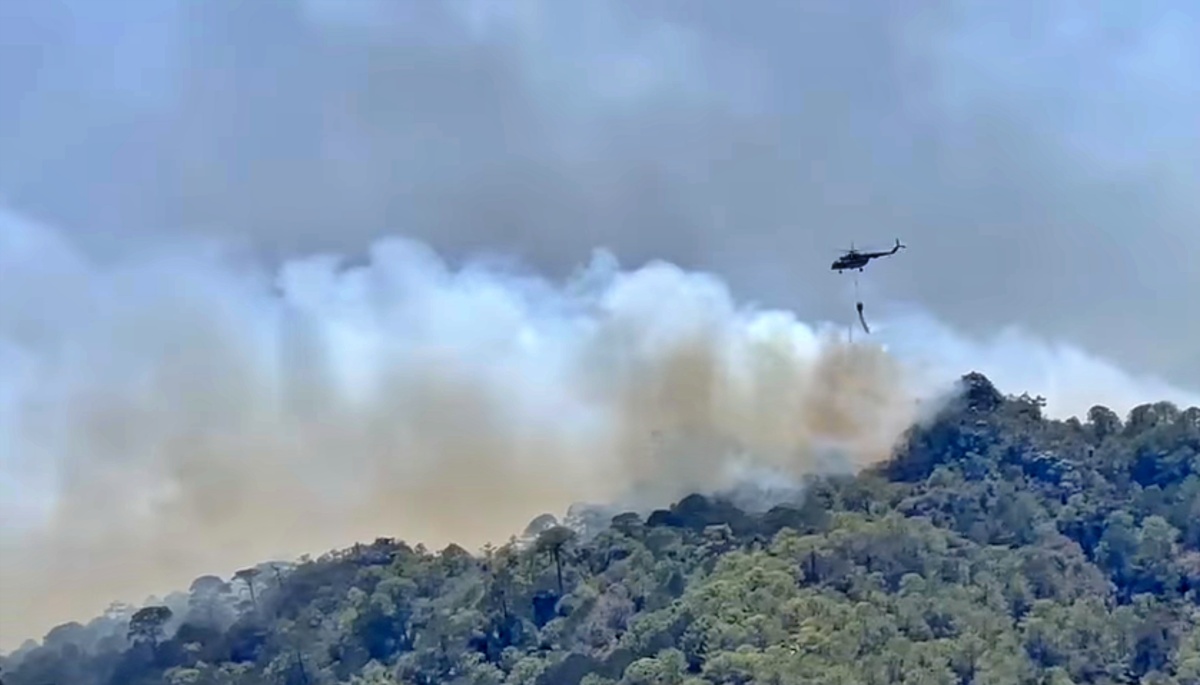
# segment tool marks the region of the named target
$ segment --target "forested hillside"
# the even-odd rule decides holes
[[[1137,407],[1124,419],[1099,406],[1081,420],[1048,421],[1038,398],[1001,396],[983,376],[970,374],[961,396],[933,421],[908,432],[892,461],[857,476],[815,479],[797,502],[750,514],[716,498],[693,496],[651,515],[620,514],[597,530],[536,521],[530,537],[474,557],[456,546],[435,552],[388,538],[296,564],[245,569],[229,579],[201,577],[188,593],[133,612],[119,607],[90,625],[65,625],[5,660],[4,685],[170,685],[333,684],[593,685],[766,684],[939,684],[1200,683],[1200,410],[1161,403]]]

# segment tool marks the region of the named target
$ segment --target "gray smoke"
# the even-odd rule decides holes
[[[763,0],[742,4],[719,0],[205,0],[8,0],[0,5],[0,192],[15,206],[65,227],[101,255],[122,252],[132,233],[141,241],[181,232],[234,237],[275,258],[332,250],[361,256],[373,240],[402,230],[457,262],[483,250],[513,253],[551,276],[564,276],[595,246],[605,246],[630,265],[653,259],[719,272],[745,297],[817,319],[842,318],[852,305],[824,272],[837,247],[887,245],[898,235],[911,244],[905,267],[879,271],[875,286],[889,298],[917,302],[968,334],[989,336],[1013,321],[1043,336],[1076,341],[1130,368],[1200,385],[1200,317],[1194,316],[1200,212],[1200,5],[1187,0],[1117,3],[1035,0],[989,3],[972,0]]]
[[[1046,393],[1055,413],[1081,413],[1097,401],[1120,410],[1151,399],[1200,404],[1194,395],[1128,376],[1072,348],[1046,346],[1021,336],[973,343],[934,321],[911,315],[880,323],[879,343],[848,343],[842,326],[804,324],[788,313],[738,305],[721,279],[661,262],[626,271],[603,253],[562,284],[484,259],[454,270],[423,244],[400,238],[378,242],[364,265],[348,267],[331,255],[294,260],[271,272],[219,244],[188,243],[101,262],[86,256],[64,234],[9,213],[0,214],[0,269],[9,285],[0,292],[0,473],[7,526],[0,540],[0,615],[10,642],[100,611],[110,600],[131,600],[184,587],[198,574],[223,574],[267,558],[291,558],[386,534],[436,544],[502,542],[539,512],[562,512],[574,502],[609,502],[633,494],[658,505],[685,493],[735,485],[754,469],[793,479],[835,466],[851,470],[882,459],[919,410],[917,399],[933,400],[966,368],[979,368],[1005,387]]]

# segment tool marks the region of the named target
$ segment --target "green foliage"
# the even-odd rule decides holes
[[[474,557],[455,545],[437,553],[385,538],[291,566],[244,569],[230,583],[209,575],[196,581],[183,605],[155,606],[53,630],[41,645],[3,660],[6,685],[244,685],[273,682],[288,685],[591,685],[846,684],[1045,685],[1143,683],[1200,685],[1200,409],[1180,410],[1164,402],[1137,407],[1124,421],[1105,407],[1092,408],[1084,422],[1046,420],[1041,398],[1004,398],[980,375],[965,377],[964,392],[933,421],[909,431],[892,461],[856,476],[813,479],[801,500],[753,515],[715,498],[694,495],[646,517],[624,512],[602,531],[574,531],[543,517],[530,527],[528,544],[515,542]]]

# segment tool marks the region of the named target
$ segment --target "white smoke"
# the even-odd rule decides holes
[[[565,285],[481,260],[454,270],[420,243],[398,238],[375,243],[365,266],[343,267],[336,256],[314,256],[269,272],[219,245],[197,243],[150,247],[107,262],[90,259],[52,229],[0,212],[0,482],[5,528],[0,539],[0,641],[6,648],[57,623],[95,615],[109,602],[182,587],[201,573],[224,573],[267,558],[317,552],[384,534],[433,543],[503,541],[533,516],[581,501],[611,501],[635,491],[662,499],[727,484],[740,473],[801,475],[827,469],[831,453],[852,469],[881,460],[916,414],[916,400],[931,397],[967,370],[983,370],[1005,391],[1045,394],[1053,412],[1080,413],[1099,401],[1121,412],[1145,400],[1199,403],[1196,396],[1154,381],[1134,379],[1080,351],[1013,334],[994,341],[968,342],[923,313],[881,319],[878,338],[891,348],[847,343],[842,325],[805,325],[790,313],[739,306],[719,278],[658,262],[627,272],[602,252]]]

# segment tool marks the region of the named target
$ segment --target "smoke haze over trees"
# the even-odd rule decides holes
[[[291,262],[274,274],[210,245],[184,245],[103,262],[85,256],[60,231],[5,213],[0,268],[14,287],[0,293],[5,509],[0,590],[5,635],[25,624],[41,628],[186,584],[193,577],[270,558],[289,558],[392,532],[430,544],[502,542],[534,514],[582,502],[652,504],[745,481],[787,486],[808,473],[853,471],[886,458],[900,433],[931,410],[965,363],[1049,398],[1055,415],[1083,415],[1096,400],[1119,409],[1158,399],[1200,405],[1193,393],[1133,377],[1071,348],[1051,348],[1016,335],[976,344],[917,314],[882,322],[871,344],[847,344],[843,327],[804,324],[789,313],[738,305],[719,278],[659,263],[626,272],[602,253],[567,283],[555,283],[501,264],[475,263],[454,271],[420,243],[398,239],[376,244],[369,263],[348,269],[323,256]]]
[[[1138,405],[1123,418],[1107,407],[1092,406],[1085,420],[1047,420],[1042,398],[1004,396],[981,374],[969,374],[941,410],[902,437],[895,457],[855,475],[810,478],[803,494],[768,508],[741,509],[721,497],[687,496],[666,509],[559,521],[544,515],[531,523],[525,537],[474,556],[454,544],[436,552],[386,537],[294,564],[266,564],[239,570],[229,582],[210,576],[196,579],[189,594],[175,594],[141,608],[117,607],[92,623],[66,625],[1,661],[8,685],[185,683],[219,685],[262,683],[598,685],[774,683],[1148,683],[1182,685],[1200,679],[1200,516],[1200,409],[1161,402]]]

